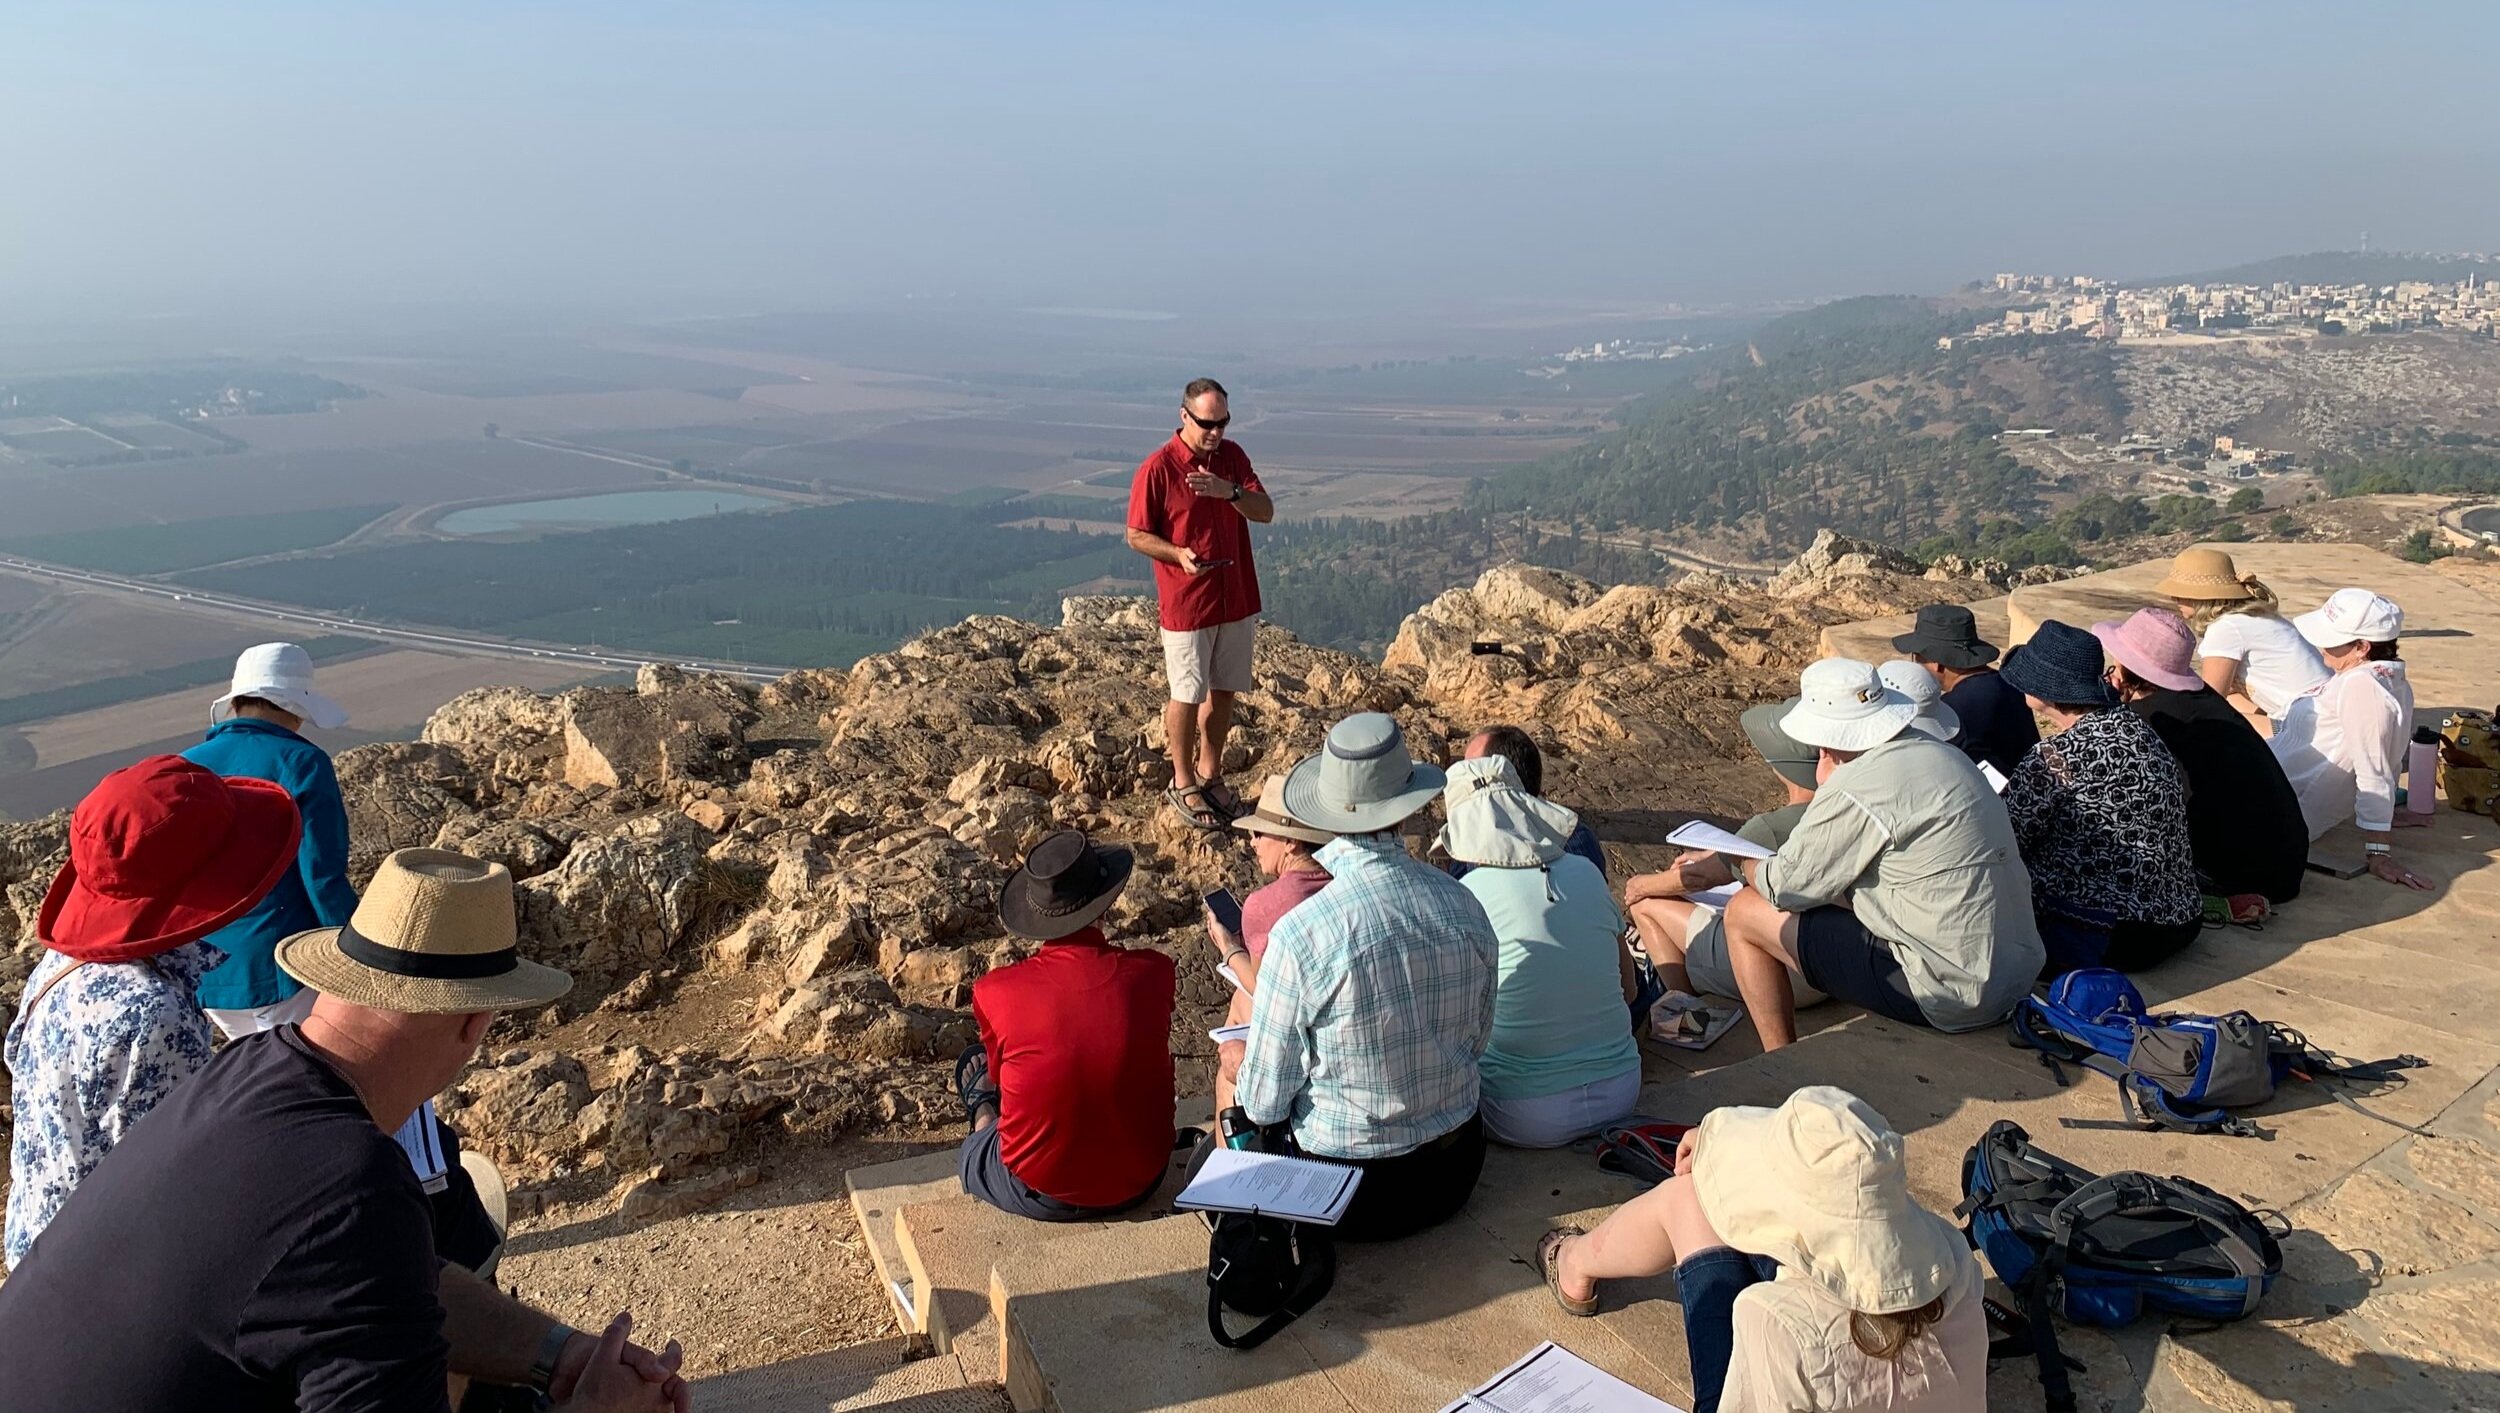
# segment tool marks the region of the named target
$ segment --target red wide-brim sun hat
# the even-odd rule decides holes
[[[200,939],[236,921],[252,910],[294,865],[302,835],[301,817],[288,790],[272,782],[244,777],[222,777],[182,761],[214,786],[185,773],[178,788],[199,815],[188,819],[180,809],[160,816],[162,829],[217,831],[213,842],[181,852],[183,868],[165,871],[174,876],[97,878],[99,858],[82,844],[79,819],[73,815],[71,855],[50,885],[38,915],[37,940],[50,949],[84,961],[106,963],[142,960]],[[121,858],[107,857],[117,872],[149,873],[149,861],[139,856],[158,852],[143,835]],[[179,758],[157,758],[126,769],[139,773]],[[90,868],[83,876],[78,862],[82,852],[89,852]]]

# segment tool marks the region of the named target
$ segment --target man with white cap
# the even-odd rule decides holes
[[[1835,657],[1810,665],[1801,676],[1801,698],[1779,724],[1789,737],[1818,750],[1820,788],[1785,844],[1769,859],[1743,861],[1747,887],[1733,898],[1723,919],[1731,969],[1766,1051],[1795,1040],[1793,972],[1817,990],[1902,1023],[1950,1031],[1974,1030],[2002,1021],[2036,980],[2045,955],[2033,916],[2029,884],[2006,807],[1967,755],[1926,733],[1910,729],[1919,709],[1908,696],[1885,686],[1872,665]]]
[[[403,850],[387,858],[348,923],[291,936],[277,950],[280,965],[321,994],[304,1023],[239,1038],[147,1115],[76,1190],[0,1291],[0,1340],[11,1413],[81,1413],[108,1408],[449,1409],[453,1375],[540,1390],[568,1410],[684,1410],[689,1405],[674,1346],[658,1354],[627,1344],[631,1317],[619,1314],[599,1337],[574,1330],[436,1256],[429,1206],[390,1133],[463,1070],[499,1011],[542,1007],[570,990],[569,976],[518,956],[513,881],[504,866],[437,850]]]
[[[1237,1076],[1236,1103],[1259,1126],[1285,1125],[1302,1153],[1362,1167],[1367,1175],[1335,1233],[1346,1240],[1385,1240],[1423,1229],[1455,1215],[1473,1190],[1485,1153],[1478,1068],[1492,1029],[1498,943],[1485,909],[1462,883],[1411,856],[1398,827],[1434,800],[1446,782],[1442,769],[1412,761],[1399,723],[1385,714],[1362,712],[1332,727],[1323,750],[1294,767],[1282,795],[1289,817],[1337,837],[1315,855],[1333,881],[1276,923],[1258,975],[1246,1053]]]
[[[2392,831],[2406,816],[2395,809],[2395,796],[2414,722],[2414,698],[2397,648],[2404,617],[2399,605],[2364,588],[2337,590],[2318,610],[2296,616],[2292,624],[2319,653],[2333,674],[2326,682],[2290,705],[2269,742],[2293,787],[2312,841],[2348,817],[2364,832],[2367,871],[2387,882],[2415,889],[2430,889],[2432,882],[2393,857]],[[2415,781],[2409,788],[2432,789],[2432,781]]]

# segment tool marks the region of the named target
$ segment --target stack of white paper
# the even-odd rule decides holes
[[[1444,1409],[1441,1413],[1685,1413],[1682,1409],[1635,1388],[1549,1341]]]
[[[1755,844],[1733,833],[1697,820],[1677,827],[1666,836],[1667,842],[1689,849],[1724,853],[1746,858],[1762,859],[1772,857],[1774,851]]]
[[[1978,768],[1993,790],[2000,794],[2006,789],[2009,782],[2007,777],[1990,762],[1981,761]]]
[[[1724,910],[1744,887],[1742,883],[1732,882],[1727,884],[1689,894],[1689,901]]]
[[[1236,1041],[1247,1043],[1251,1028],[1247,1023],[1213,1028],[1208,1032],[1210,1039],[1219,1045]]]
[[[1363,1175],[1359,1168],[1316,1160],[1225,1148],[1214,1149],[1191,1182],[1174,1199],[1175,1207],[1252,1213],[1323,1225],[1335,1225],[1347,1209]]]

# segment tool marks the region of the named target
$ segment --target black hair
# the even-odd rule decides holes
[[[2397,640],[2389,640],[2369,643],[2365,661],[2398,661],[2399,657]]]
[[[1469,739],[1484,741],[1486,754],[1507,757],[1528,794],[1541,795],[1543,774],[1541,753],[1533,738],[1520,726],[1499,724],[1482,728]]]
[[[1190,381],[1183,390],[1183,401],[1185,405],[1203,395],[1210,393],[1229,399],[1229,395],[1221,383],[1212,378],[1201,377]]]

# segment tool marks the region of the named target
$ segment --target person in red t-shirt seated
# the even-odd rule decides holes
[[[1192,825],[1219,830],[1248,809],[1222,781],[1222,761],[1236,694],[1252,687],[1253,647],[1260,597],[1247,525],[1273,522],[1274,507],[1241,447],[1225,439],[1231,417],[1224,387],[1203,377],[1185,386],[1177,434],[1142,462],[1133,480],[1127,520],[1128,545],[1153,560],[1169,694],[1163,725],[1173,772],[1167,799]]]
[[[1045,943],[1036,955],[983,976],[973,986],[973,1010],[981,1041],[960,1059],[955,1080],[973,1130],[960,1150],[959,1169],[964,1191],[1005,1211],[1047,1221],[1082,1220],[1134,1207],[1158,1188],[1174,1147],[1174,1067],[1169,1044],[1177,975],[1171,958],[1152,950],[1111,945],[1098,922],[1120,895],[1135,865],[1129,849],[1095,846],[1079,831],[1055,831],[1037,845],[1001,891],[999,918],[1010,934]]]

